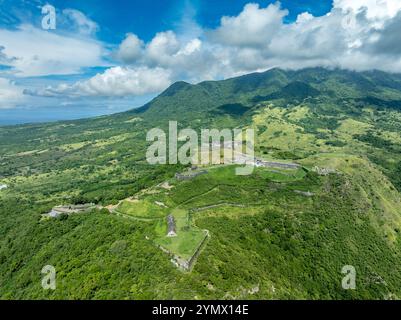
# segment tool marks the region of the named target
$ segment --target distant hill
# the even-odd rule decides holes
[[[336,103],[346,100],[353,102],[360,101],[367,101],[373,105],[397,107],[401,99],[401,75],[384,73],[380,71],[356,72],[344,70],[329,70],[321,68],[312,68],[296,71],[287,71],[279,69],[274,69],[261,73],[256,73],[221,81],[208,81],[193,85],[183,82],[178,82],[172,85],[147,105],[137,110],[130,111],[129,113],[142,113],[146,111],[146,115],[158,117],[170,117],[187,118],[189,114],[192,118],[199,114],[218,110],[221,106],[229,104],[240,104],[248,108],[254,107],[258,102],[280,100],[281,104],[296,101],[301,102],[307,98],[320,98],[332,103]]]

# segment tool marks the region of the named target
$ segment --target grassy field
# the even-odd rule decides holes
[[[254,214],[258,211],[257,207],[252,207],[252,203],[263,204],[268,203],[268,199],[261,199],[255,193],[255,189],[265,186],[269,183],[280,183],[283,187],[292,182],[296,183],[291,187],[302,190],[302,184],[298,184],[306,177],[307,171],[301,168],[296,170],[257,168],[251,176],[246,178],[249,183],[245,183],[244,178],[235,175],[235,166],[220,166],[205,168],[209,173],[187,181],[179,181],[169,180],[175,187],[168,191],[159,187],[146,190],[142,192],[141,199],[131,199],[122,201],[114,212],[118,214],[122,214],[142,220],[155,220],[155,233],[154,240],[156,244],[161,246],[177,256],[187,260],[191,258],[206,236],[205,231],[198,228],[191,216],[198,211],[203,211],[194,216],[208,215],[214,211],[233,211],[232,216]],[[167,225],[166,218],[168,214],[172,214],[176,220],[177,237],[167,237]]]
[[[205,231],[201,230],[193,225],[192,224],[189,216],[187,211],[182,209],[174,209],[172,212],[176,222],[176,229],[177,237],[167,237],[167,228],[160,226],[160,223],[164,226],[166,226],[166,222],[164,221],[159,223],[158,227],[156,228],[158,236],[155,240],[155,242],[176,255],[184,259],[189,260],[195,253],[197,249],[202,242],[206,236]]]
[[[167,208],[161,205],[159,205],[147,199],[142,200],[138,200],[134,199],[135,200],[124,200],[115,210],[116,213],[120,213],[128,215],[134,217],[138,218],[151,219],[159,219],[164,217],[168,213]]]

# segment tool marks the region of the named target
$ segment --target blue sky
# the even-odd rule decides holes
[[[8,12],[7,16],[13,18],[13,23],[8,19],[1,19],[4,14],[0,14],[0,25],[7,27],[17,26],[22,22],[31,21],[39,23],[42,16],[38,6],[49,3],[59,10],[73,8],[82,12],[101,26],[98,36],[101,41],[117,44],[122,41],[126,33],[132,32],[138,35],[145,41],[150,41],[157,32],[177,29],[187,10],[193,9],[196,21],[202,26],[208,28],[214,28],[218,26],[222,16],[234,16],[239,14],[247,3],[253,2],[264,6],[277,1],[245,0],[138,0],[67,0],[42,1],[0,0],[1,12]],[[289,9],[288,21],[294,21],[298,14],[306,11],[318,16],[326,14],[332,8],[332,0],[281,0],[282,7]]]
[[[401,17],[401,0],[384,0],[379,4],[374,0],[283,0],[279,2],[264,0],[149,0],[145,1],[125,0],[49,0],[0,0],[0,124],[77,118],[118,112],[140,106],[158,94],[175,81],[182,80],[194,83],[205,80],[217,80],[276,67],[295,69],[314,66],[335,67],[358,70],[381,69],[387,71],[401,71],[401,49],[394,45],[390,58],[388,43],[398,39],[397,24]],[[48,3],[56,9],[56,30],[43,30],[42,25],[42,7]]]
[[[132,32],[137,34],[143,39],[147,41],[151,39],[157,32],[179,28],[180,22],[188,9],[193,8],[196,21],[203,27],[212,28],[217,27],[223,15],[234,16],[240,13],[245,5],[250,2],[254,2],[264,6],[277,1],[222,0],[166,0],[144,1],[121,0],[111,1],[100,1],[92,0],[80,1],[74,0],[68,2],[68,6],[73,7],[88,13],[89,17],[98,22],[106,28],[100,33],[100,38],[105,41],[117,43],[121,41],[127,32]],[[330,11],[332,4],[332,0],[320,0],[322,1],[310,0],[303,1],[295,0],[281,0],[282,6],[290,10],[289,20],[294,20],[298,14],[307,11],[315,15],[322,15]],[[56,4],[62,6],[64,1],[57,1]]]

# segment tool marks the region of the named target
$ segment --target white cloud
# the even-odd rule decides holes
[[[287,24],[282,21],[288,12],[280,8],[279,3],[269,5],[265,8],[261,8],[256,4],[248,4],[237,17],[222,17],[221,26],[209,33],[211,40],[215,42],[215,47],[225,59],[225,70],[231,70],[234,75],[249,72],[278,67],[296,69],[317,66],[336,67],[359,70],[378,69],[394,72],[401,72],[401,48],[398,44],[401,39],[398,31],[401,26],[401,0],[335,0],[332,10],[326,15],[319,17],[315,17],[309,13],[301,13],[295,22]],[[390,58],[384,56],[392,54]]]
[[[22,91],[23,89],[17,86],[16,85],[15,83],[8,79],[2,78],[0,78],[0,109],[9,108],[11,108],[21,103],[25,100],[25,98]]]
[[[171,31],[166,32],[162,32],[157,34],[146,47],[146,56],[149,62],[154,64],[165,65],[169,65],[175,54],[176,55],[180,48],[180,44],[177,38],[175,33]]]
[[[67,21],[63,22],[70,24],[70,29],[71,27],[71,23],[73,23],[75,27],[81,35],[88,36],[94,35],[99,29],[99,27],[97,23],[90,19],[81,12],[77,10],[73,9],[65,9],[61,12],[64,16],[64,17]]]
[[[288,10],[280,10],[280,4],[274,4],[270,5],[266,8],[260,8],[258,4],[251,3],[246,5],[241,13],[235,17],[223,17],[221,20],[221,26],[213,33],[218,43],[222,44],[240,46],[266,46],[275,34],[277,30],[281,28],[283,24],[282,18],[288,15]]]
[[[110,69],[86,81],[43,90],[42,94],[91,95],[107,95],[114,96],[142,94],[164,89],[171,81],[182,80],[197,82],[203,80],[220,79],[275,67],[298,69],[319,66],[344,68],[358,70],[378,69],[393,72],[401,72],[401,37],[398,31],[401,27],[401,0],[335,0],[331,11],[324,16],[316,17],[309,13],[301,13],[293,23],[283,23],[288,12],[277,3],[262,7],[256,4],[249,4],[235,17],[223,17],[219,26],[213,30],[200,30],[196,23],[185,21],[185,25],[191,26],[188,33],[183,30],[179,33],[171,31],[161,32],[146,44],[136,34],[128,34],[119,47],[116,56],[128,67]]]
[[[178,55],[188,56],[192,54],[201,50],[202,42],[198,39],[193,39],[187,43],[184,47],[184,48],[180,50],[177,54]]]
[[[137,61],[140,59],[143,53],[143,48],[144,44],[143,41],[138,38],[135,34],[129,33],[120,45],[118,49],[117,56],[117,58],[121,60],[126,63],[133,63]]]
[[[56,87],[50,87],[37,91],[25,91],[26,94],[36,95],[48,97],[69,96],[67,97],[95,96],[136,96],[159,92],[171,84],[170,71],[160,68],[151,68],[141,67],[137,68],[121,67],[108,68],[103,74],[98,74],[88,80],[78,82],[72,85],[62,84]]]
[[[366,10],[366,15],[368,19],[376,19],[381,20],[396,17],[397,12],[401,10],[401,1],[397,0],[334,0],[333,7],[338,8],[346,12],[352,10],[354,14],[360,13],[361,11]]]
[[[0,64],[5,65],[7,65],[13,62],[15,59],[14,57],[10,57],[5,54],[4,51],[5,47],[0,45]]]
[[[10,30],[0,29],[0,42],[4,49],[6,55],[16,57],[10,64],[16,76],[39,76],[63,74],[72,74],[79,73],[82,68],[96,66],[105,65],[104,61],[102,61],[103,51],[102,45],[96,41],[89,39],[82,39],[61,35],[33,27],[29,25],[23,25],[17,30]]]
[[[22,24],[16,29],[10,29],[0,28],[0,63],[11,67],[11,72],[18,77],[43,76],[49,75],[72,74],[76,74],[81,72],[83,68],[106,65],[102,57],[108,52],[104,49],[104,45],[95,39],[94,36],[99,27],[95,22],[91,20],[78,10],[70,9],[66,9],[57,15],[57,30],[47,30],[28,24]]]

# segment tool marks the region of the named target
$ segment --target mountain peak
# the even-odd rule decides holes
[[[178,81],[174,83],[163,92],[162,92],[160,96],[163,97],[172,96],[176,94],[178,92],[192,87],[193,86],[189,83],[184,81]]]

